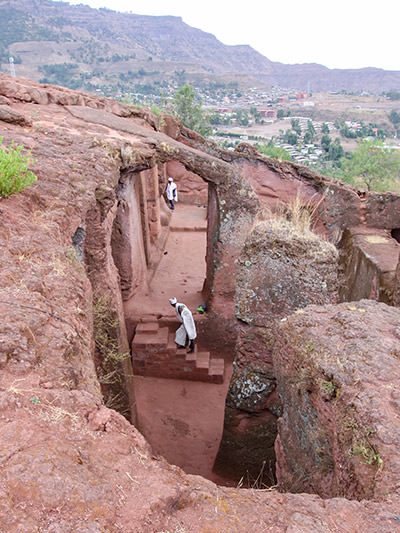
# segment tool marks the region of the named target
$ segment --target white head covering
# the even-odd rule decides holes
[[[172,182],[173,180],[172,176],[171,178],[170,176],[168,179],[169,182]]]
[[[175,305],[177,303],[177,299],[174,297],[169,299],[169,303],[172,305]]]

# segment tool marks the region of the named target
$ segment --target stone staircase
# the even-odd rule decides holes
[[[194,353],[187,354],[185,349],[178,349],[174,341],[176,325],[174,331],[170,331],[169,327],[160,327],[157,321],[138,323],[132,342],[132,362],[134,375],[175,379],[184,379],[196,381],[202,381],[217,384],[223,384],[225,368],[223,359],[210,359],[210,353],[206,351],[199,351],[196,343]]]

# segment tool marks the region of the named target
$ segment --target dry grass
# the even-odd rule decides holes
[[[262,208],[258,214],[256,223],[261,223],[268,220],[273,228],[289,230],[291,234],[308,238],[312,238],[316,236],[314,229],[317,222],[317,212],[324,200],[323,195],[317,202],[313,197],[306,201],[299,193],[289,203],[278,202],[274,210],[266,207]]]
[[[246,475],[241,478],[238,483],[236,488],[239,489],[243,488],[267,492],[274,491],[277,489],[277,485],[273,484],[268,484],[264,481],[267,479],[272,483],[274,479],[274,475],[272,466],[271,461],[266,469],[266,462],[264,460],[259,473],[255,479],[250,475],[249,471],[246,472]]]
[[[42,404],[42,409],[38,411],[38,416],[43,420],[47,422],[56,423],[63,421],[67,419],[71,421],[74,424],[79,424],[80,420],[79,416],[64,409],[60,407],[49,404]]]
[[[13,382],[7,389],[7,393],[22,397],[27,403],[27,404],[24,408],[44,421],[51,423],[57,423],[68,420],[76,427],[81,421],[80,417],[76,414],[72,413],[61,407],[57,406],[45,399],[40,397],[37,389],[31,388],[22,388],[18,386],[18,382],[23,382],[25,378],[21,378],[13,381]]]

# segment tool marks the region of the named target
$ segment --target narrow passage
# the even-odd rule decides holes
[[[199,381],[136,376],[134,382],[137,405],[139,429],[151,444],[154,452],[162,455],[171,463],[179,466],[188,473],[198,474],[218,482],[212,470],[219,447],[223,429],[225,401],[231,373],[231,365],[226,365],[223,384],[206,383]],[[161,260],[151,280],[149,288],[134,296],[125,306],[126,316],[139,322],[154,321],[169,323],[173,331],[178,327],[175,311],[169,304],[169,298],[175,297],[190,308],[196,321],[207,320],[207,315],[202,315],[195,310],[202,302],[201,292],[206,274],[205,254],[206,250],[206,233],[207,227],[206,208],[178,203],[170,221],[169,234]],[[197,350],[208,349],[204,345],[200,334],[196,340]],[[212,358],[222,357],[223,354],[212,354]]]

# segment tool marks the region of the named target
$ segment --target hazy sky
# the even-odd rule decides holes
[[[399,36],[400,0],[242,0],[238,2],[234,0],[195,0],[69,0],[69,4],[84,4],[95,8],[104,7],[117,11],[149,15],[168,15],[181,16],[186,24],[213,34],[225,44],[248,44],[271,60],[289,64],[318,62],[330,68],[359,68],[371,66],[392,70],[400,70]]]

